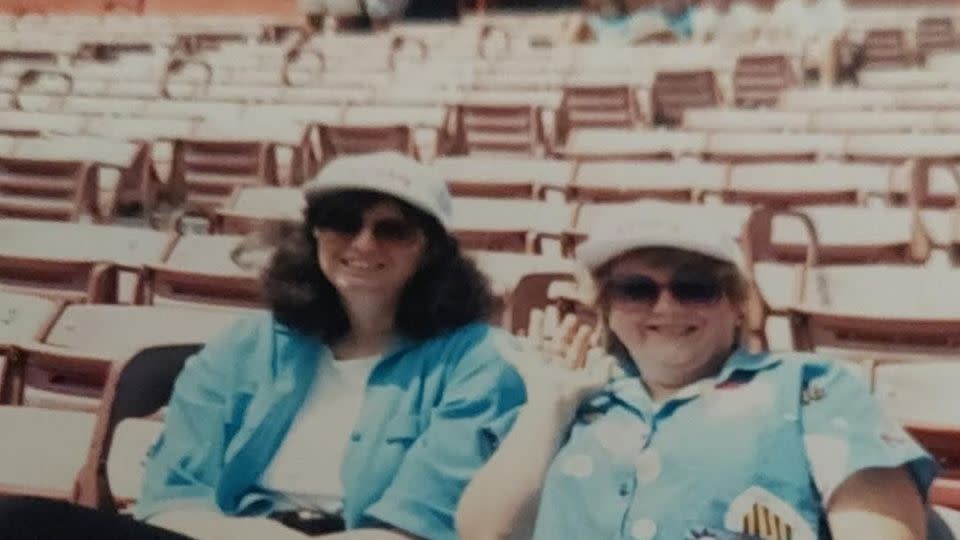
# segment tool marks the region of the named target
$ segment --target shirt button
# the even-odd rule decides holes
[[[620,497],[625,497],[629,495],[630,492],[628,484],[625,482],[620,485],[619,492]]]
[[[646,518],[639,519],[634,522],[631,528],[631,534],[635,540],[651,540],[656,536],[657,530],[657,525],[653,520]]]
[[[350,439],[351,441],[356,442],[360,441],[362,437],[360,432],[354,430],[351,434]]]
[[[577,478],[586,478],[592,475],[593,471],[593,462],[591,458],[584,454],[576,454],[567,458],[564,464],[562,470],[564,474]]]
[[[636,476],[639,484],[646,485],[655,481],[660,475],[662,468],[661,458],[659,452],[655,449],[651,448],[644,451],[635,459],[634,463],[636,471]]]

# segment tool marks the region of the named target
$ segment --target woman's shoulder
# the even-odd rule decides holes
[[[869,368],[852,360],[847,360],[820,353],[812,352],[784,351],[764,353],[766,357],[777,363],[781,371],[788,371],[795,374],[801,381],[805,387],[815,380],[839,380],[866,384],[870,377]]]
[[[276,320],[271,312],[263,310],[239,315],[218,334],[206,343],[202,353],[208,362],[229,364],[231,371],[243,370],[246,366],[255,363],[253,359],[278,349],[278,342],[283,341],[286,345],[310,342],[310,338],[296,330]]]
[[[498,335],[506,335],[505,330],[483,321],[475,321],[447,331],[418,343],[416,348],[441,349],[454,353],[459,352],[464,354],[478,347],[493,349],[495,340]]]
[[[417,342],[408,350],[408,354],[420,355],[434,368],[450,371],[457,370],[471,371],[475,369],[488,370],[500,369],[507,362],[499,352],[497,344],[501,339],[509,339],[509,334],[501,328],[485,322],[474,322],[456,328],[423,341]]]

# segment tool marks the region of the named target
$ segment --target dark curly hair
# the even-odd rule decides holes
[[[349,333],[349,321],[337,291],[320,269],[317,257],[317,242],[313,234],[314,226],[332,213],[360,213],[384,201],[397,204],[405,218],[417,225],[425,234],[426,248],[419,267],[401,292],[395,318],[395,329],[402,335],[416,339],[426,339],[472,322],[490,319],[494,304],[488,280],[461,251],[457,242],[433,216],[399,199],[379,192],[358,189],[338,191],[308,198],[302,225],[288,227],[283,237],[278,238],[278,246],[264,275],[264,294],[276,320],[306,334],[317,336],[328,343],[334,343]]]

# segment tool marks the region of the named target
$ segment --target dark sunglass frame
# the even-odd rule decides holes
[[[717,277],[709,274],[698,273],[694,275],[675,275],[666,283],[661,283],[646,275],[638,274],[610,277],[604,283],[604,295],[611,301],[641,305],[651,307],[657,303],[663,293],[664,289],[668,290],[675,301],[680,304],[689,305],[708,305],[713,304],[720,300],[725,294],[723,285]]]

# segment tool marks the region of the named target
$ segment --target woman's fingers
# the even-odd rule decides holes
[[[542,345],[544,339],[544,335],[543,331],[544,327],[544,313],[541,309],[533,308],[530,313],[528,325],[527,339],[533,346],[538,347]]]
[[[560,323],[560,312],[556,305],[549,305],[544,308],[543,314],[544,312],[542,331],[542,335],[545,337],[555,336]]]
[[[601,325],[597,325],[594,329],[590,336],[590,343],[592,347],[599,347],[601,343],[602,337],[602,329]]]
[[[589,340],[592,329],[588,326],[584,325],[580,325],[577,329],[566,351],[565,358],[565,363],[568,368],[573,369],[582,369],[586,364],[586,359],[587,353],[590,347]]]
[[[568,349],[577,331],[577,322],[576,317],[571,314],[564,317],[551,335],[546,336],[543,348],[553,361],[565,363],[564,359]]]
[[[554,339],[566,345],[572,344],[571,343],[578,330],[578,322],[577,317],[571,313],[563,317],[558,328]]]

